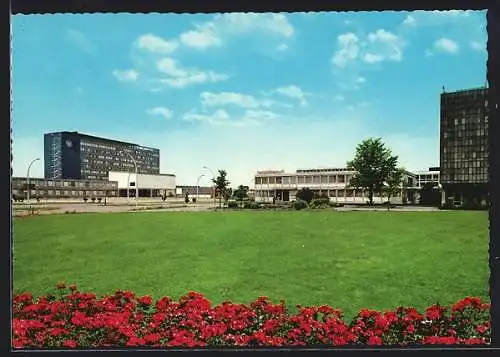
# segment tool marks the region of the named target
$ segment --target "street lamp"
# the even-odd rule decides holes
[[[130,153],[126,151],[121,150],[118,152],[120,152],[124,153],[130,157],[134,165],[135,171],[135,185],[136,193],[135,197],[136,203],[136,207],[137,209],[138,197],[138,172],[136,160],[134,158]],[[131,172],[130,174],[129,172],[127,183],[127,199],[129,199],[130,178],[130,176]]]
[[[199,180],[206,175],[202,174],[197,178],[196,189],[196,200],[198,204],[199,202]]]
[[[30,170],[33,163],[40,160],[40,158],[34,158],[30,163],[27,170],[27,201],[29,204],[30,196]]]
[[[213,196],[214,204],[214,209],[216,206],[216,199],[215,195],[216,191],[215,176],[214,172],[209,167],[205,166],[204,166],[201,168],[208,170],[212,175],[214,186],[214,198]]]

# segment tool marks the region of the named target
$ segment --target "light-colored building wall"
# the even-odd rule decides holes
[[[109,180],[118,182],[118,189],[127,189],[127,187],[135,189],[135,184],[140,189],[166,190],[175,192],[176,186],[175,179],[175,175],[165,174],[154,175],[150,174],[140,174],[136,175],[135,173],[122,172],[110,171],[108,175],[109,175]],[[134,185],[130,187],[129,182]]]
[[[322,195],[328,195],[331,201],[339,203],[343,203],[362,204],[367,202],[368,198],[368,194],[365,190],[360,190],[349,187],[349,182],[357,172],[343,168],[336,168],[332,169],[320,169],[298,170],[294,173],[285,173],[283,170],[279,171],[260,171],[255,175],[254,182],[255,201],[271,202],[275,196],[278,200],[291,201],[295,200],[297,191],[304,187],[308,187],[316,193]],[[412,199],[409,195],[407,190],[402,187],[400,192],[390,199],[392,203],[400,204]],[[407,172],[404,174],[405,186],[414,187],[416,179],[414,174]],[[387,197],[375,196],[373,199],[374,203],[382,203],[387,201]]]

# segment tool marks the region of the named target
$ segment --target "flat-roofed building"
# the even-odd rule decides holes
[[[118,197],[118,182],[106,180],[85,180],[61,179],[29,178],[30,198],[36,199],[37,198],[45,199],[54,198],[69,198]],[[28,179],[25,177],[12,177],[12,194],[14,199],[23,199],[27,198],[28,188]]]
[[[488,88],[483,87],[474,89],[461,90],[453,92],[445,92],[441,93],[440,114],[440,169],[441,175],[440,179],[443,189],[442,204],[460,206],[471,203],[486,206],[488,198],[488,132],[489,126],[488,121],[489,117],[488,106]]]
[[[176,185],[176,177],[172,174],[136,174],[132,172],[127,172],[109,171],[109,180],[117,182],[119,195],[121,197],[126,197],[128,188],[128,196],[134,197],[136,192],[136,186],[140,197],[160,197],[163,195],[175,195]]]
[[[357,172],[344,168],[318,168],[314,169],[300,169],[295,172],[288,173],[283,170],[258,171],[254,178],[254,192],[256,201],[272,202],[273,198],[279,201],[292,201],[296,199],[297,191],[306,187],[310,189],[318,196],[327,195],[331,201],[341,203],[362,204],[368,202],[368,195],[365,190],[357,189],[349,186],[350,181]],[[414,202],[414,196],[416,180],[415,175],[409,172],[405,172],[404,177],[404,186],[395,196],[391,198],[391,202],[398,203]],[[382,203],[387,201],[386,197],[376,196],[372,199],[374,203]]]
[[[439,187],[440,179],[440,173],[439,168],[431,167],[433,168],[430,168],[426,171],[419,171],[415,172],[416,180],[416,187],[420,188],[427,184],[432,184],[437,187],[438,185]]]

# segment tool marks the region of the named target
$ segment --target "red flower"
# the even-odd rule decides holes
[[[415,328],[414,325],[408,325],[406,328],[406,332],[410,334],[413,334],[415,332]]]
[[[430,320],[437,320],[443,317],[443,314],[445,310],[445,308],[438,305],[434,305],[426,309],[426,318]]]
[[[145,296],[138,299],[138,301],[139,303],[144,305],[149,306],[151,305],[153,301],[151,297],[149,296]]]
[[[72,340],[66,340],[65,342],[64,340],[63,346],[66,347],[73,348],[77,347],[77,345],[76,341]]]
[[[368,345],[382,345],[382,338],[378,336],[371,336],[368,340]]]

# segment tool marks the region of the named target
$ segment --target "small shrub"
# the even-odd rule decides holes
[[[97,199],[98,203],[101,203],[102,199],[103,198],[99,197]]]
[[[185,203],[188,204],[190,200],[189,201],[189,196],[186,192],[185,199]]]
[[[88,200],[88,197],[83,197],[83,200],[86,204]]]
[[[95,197],[92,197],[91,200],[93,203],[97,200],[96,199]]]
[[[258,209],[262,207],[261,204],[258,203],[254,201],[248,201],[244,203],[244,209]]]
[[[239,206],[237,202],[235,201],[229,201],[228,204],[228,208],[238,208]]]
[[[192,203],[196,203],[196,197],[193,197],[192,199]]]
[[[326,208],[330,207],[330,202],[329,198],[315,198],[317,199],[313,199],[309,204],[310,207],[316,209]]]
[[[301,210],[307,208],[307,202],[299,199],[299,200],[294,201],[293,206],[294,209],[297,210]]]

